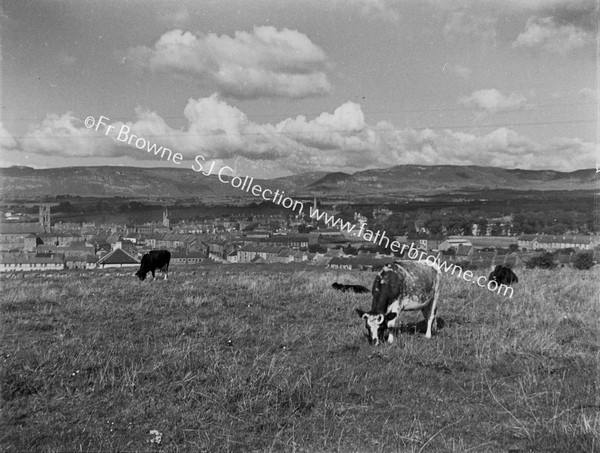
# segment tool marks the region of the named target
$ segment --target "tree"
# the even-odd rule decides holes
[[[323,247],[319,244],[311,244],[308,249],[310,253],[326,253],[327,251],[327,249]]]
[[[577,253],[574,259],[573,263],[573,267],[579,270],[587,270],[591,268],[594,264],[593,256],[593,252],[587,251],[589,252],[581,252]]]
[[[345,254],[350,255],[354,255],[354,256],[358,255],[358,249],[354,248],[352,245],[348,245],[348,247],[342,247],[342,250]]]
[[[548,269],[552,269],[556,267],[556,263],[554,262],[554,258],[552,254],[548,252],[546,252],[541,255],[532,258],[525,263],[526,268],[530,269],[537,268]]]

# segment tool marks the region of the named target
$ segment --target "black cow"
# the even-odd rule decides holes
[[[440,268],[436,265],[431,265],[421,261],[403,261],[389,264],[385,266],[375,279],[372,291],[373,296],[371,309],[368,313],[360,309],[355,309],[359,316],[365,321],[366,335],[370,343],[377,345],[383,342],[393,343],[394,337],[388,330],[394,326],[401,311],[421,310],[427,322],[426,338],[431,338],[432,328],[436,330],[437,326],[435,318],[441,278]]]
[[[499,285],[503,284],[506,285],[510,285],[518,282],[518,278],[516,274],[508,267],[501,265],[497,265],[494,270],[490,273],[488,281],[495,281]]]
[[[151,271],[153,279],[155,279],[155,270],[161,270],[165,275],[164,279],[168,279],[168,270],[171,254],[168,250],[153,250],[143,255],[141,262],[140,268],[135,275],[138,276],[141,281],[145,280],[147,273]]]
[[[334,282],[331,286],[335,289],[343,292],[347,292],[352,291],[356,293],[369,293],[369,289],[361,285],[345,284],[341,284],[337,282]]]

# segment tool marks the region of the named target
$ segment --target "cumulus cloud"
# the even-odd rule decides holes
[[[501,111],[522,109],[526,107],[526,99],[522,94],[514,93],[510,93],[508,96],[495,89],[483,89],[472,92],[469,96],[461,97],[460,101],[464,106],[483,110],[490,113],[493,113]]]
[[[253,28],[252,33],[237,31],[233,37],[225,35],[219,36],[213,33],[198,36],[178,29],[163,34],[153,47],[138,47],[129,49],[127,55],[131,63],[136,67],[149,69],[153,71],[169,72],[197,79],[201,83],[216,88],[221,94],[238,98],[253,98],[271,96],[298,98],[327,94],[332,88],[326,72],[329,65],[325,52],[305,35],[297,31],[286,29],[278,30],[270,25]]]
[[[31,129],[20,141],[21,148],[27,152],[49,155],[57,155],[69,157],[80,157],[103,156],[112,157],[121,155],[119,151],[101,131],[96,131],[83,127],[82,121],[74,117],[70,111],[62,115],[48,114],[41,124]]]
[[[549,52],[564,55],[573,50],[584,46],[593,41],[592,33],[572,24],[560,25],[556,23],[553,17],[548,17],[540,18],[532,17],[527,20],[524,32],[519,35],[512,45],[515,48],[519,48],[540,49]]]
[[[137,120],[125,123],[112,123],[113,129],[110,137],[105,136],[105,130],[87,129],[69,113],[60,116],[50,115],[21,141],[20,146],[28,152],[67,157],[112,156],[128,156],[135,159],[157,160],[161,157],[147,151],[145,143],[166,147],[182,154],[190,166],[197,154],[218,162],[241,159],[286,173],[320,170],[333,171],[349,171],[406,164],[424,164],[475,165],[539,169],[548,168],[567,170],[593,167],[598,150],[594,144],[577,139],[558,139],[542,145],[508,128],[500,128],[481,135],[449,130],[397,128],[387,121],[381,121],[374,124],[367,123],[360,104],[348,101],[331,112],[324,112],[312,119],[301,115],[272,124],[254,122],[243,112],[215,95],[189,100],[184,110],[186,125],[181,128],[171,128],[158,113],[140,108],[136,109]],[[125,136],[119,141],[116,136],[122,127],[127,127],[127,136],[143,137],[144,142],[140,149],[124,144]]]
[[[480,40],[491,44],[495,44],[496,32],[495,27],[497,22],[497,18],[472,15],[462,11],[457,11],[451,13],[447,18],[443,29],[444,35],[451,40],[456,40],[462,38],[476,38]]]

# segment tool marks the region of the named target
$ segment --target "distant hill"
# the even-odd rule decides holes
[[[561,172],[549,170],[527,170],[474,166],[429,166],[404,165],[389,168],[360,171],[353,174],[314,172],[267,180],[255,180],[254,183],[273,190],[282,189],[289,195],[310,195],[314,193],[333,196],[367,196],[386,195],[400,197],[404,195],[423,195],[470,190],[501,189],[524,190],[593,190],[598,188],[598,177],[594,169],[579,170],[572,172]],[[94,167],[69,167],[37,170],[29,167],[0,168],[0,192],[3,199],[27,198],[62,195],[110,197],[121,196],[125,197],[216,198],[247,196],[251,195],[222,182],[215,176],[205,176],[190,169],[170,167],[152,168],[98,166]]]

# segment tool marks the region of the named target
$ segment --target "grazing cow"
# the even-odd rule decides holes
[[[369,292],[368,288],[365,287],[361,285],[345,284],[341,284],[337,282],[334,282],[331,286],[335,289],[344,292],[352,291],[356,293],[367,293]]]
[[[141,262],[140,268],[135,275],[138,276],[141,281],[145,280],[147,272],[151,272],[154,280],[155,278],[155,270],[159,270],[163,272],[165,276],[164,279],[168,279],[168,270],[171,254],[168,250],[153,250],[143,255]]]
[[[494,270],[490,273],[488,281],[495,281],[499,285],[503,284],[506,285],[510,285],[518,282],[518,278],[516,274],[508,267],[501,265],[497,265]]]
[[[435,318],[441,278],[441,271],[437,265],[431,265],[421,261],[403,261],[389,264],[384,267],[375,279],[372,290],[373,297],[371,310],[367,313],[360,309],[355,309],[359,316],[365,321],[366,335],[370,343],[377,345],[383,342],[393,343],[394,337],[388,330],[394,326],[401,311],[421,310],[427,322],[426,338],[431,338],[431,329],[438,329]]]

